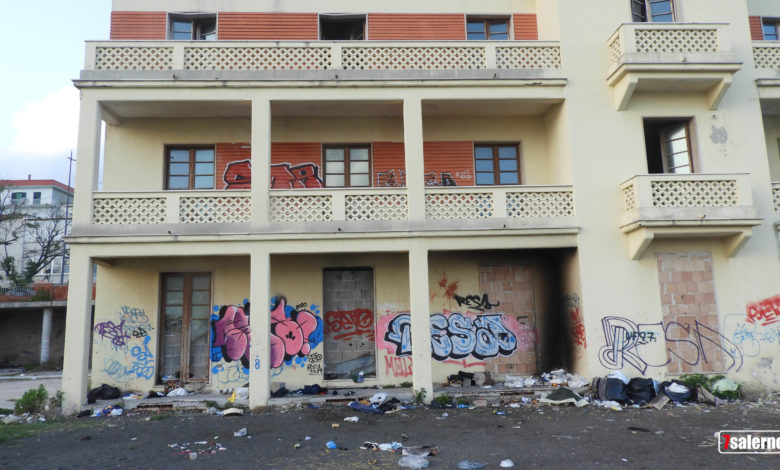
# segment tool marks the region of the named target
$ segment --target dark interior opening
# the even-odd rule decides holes
[[[323,15],[319,17],[320,35],[320,40],[365,40],[365,29],[366,19],[364,15],[355,16],[353,15]]]
[[[690,142],[688,132],[688,125],[689,119],[670,118],[645,118],[643,122],[647,164],[649,174],[668,173],[690,173],[692,169],[690,150]],[[663,164],[666,157],[666,166]]]

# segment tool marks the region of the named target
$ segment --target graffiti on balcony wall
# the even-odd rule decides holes
[[[325,334],[333,333],[332,339],[336,341],[349,341],[361,336],[365,336],[368,341],[374,341],[374,314],[370,309],[360,308],[350,311],[329,311],[325,313]]]
[[[764,327],[768,326],[775,323],[780,323],[780,295],[776,295],[776,296],[762,300],[763,301],[748,304],[746,310],[746,322]]]
[[[586,339],[584,322],[580,312],[580,300],[577,294],[564,295],[565,309],[569,323],[569,328],[572,339],[575,343],[583,348],[587,348],[587,343]]]
[[[233,161],[228,163],[223,174],[224,189],[251,189],[251,160],[249,159]]]
[[[458,186],[451,172],[442,172],[438,173],[434,172],[427,172],[424,176],[425,186],[431,187],[444,186]]]
[[[276,189],[308,189],[323,188],[324,186],[319,174],[320,167],[314,163],[306,163],[295,165],[285,162],[271,165],[271,188]]]
[[[670,363],[673,358],[691,366],[703,363],[720,361],[719,355],[722,355],[724,370],[739,371],[744,361],[742,352],[736,344],[725,337],[716,329],[703,324],[694,319],[693,324],[685,324],[677,322],[638,324],[626,318],[613,316],[602,317],[602,327],[606,344],[599,349],[599,360],[604,367],[611,369],[621,369],[629,365],[644,375],[649,367],[663,367]],[[668,358],[660,361],[651,359],[653,351],[643,347],[656,348],[647,339],[651,333],[654,338],[663,338],[666,342]]]
[[[436,313],[430,316],[432,358],[440,361],[455,360],[471,357],[481,360],[503,356],[509,356],[520,350],[533,350],[536,343],[536,333],[532,326],[522,324],[515,318],[501,313],[472,315],[455,312]],[[411,356],[411,318],[409,313],[401,313],[393,316],[385,316],[380,319],[377,335],[383,341],[382,346],[393,356]]]
[[[105,320],[94,325],[93,347],[103,360],[103,371],[115,381],[124,384],[136,379],[152,379],[154,372],[154,357],[148,346],[152,338],[149,334],[154,328],[151,324],[148,317],[143,309],[127,306],[122,306],[115,312],[113,320]]]
[[[320,312],[316,305],[311,305],[306,309],[297,309],[288,304],[286,297],[278,296],[271,299],[271,332],[270,345],[271,367],[278,368],[284,365],[292,365],[293,361],[302,368],[313,349],[323,341],[323,323],[321,318],[316,315]]]
[[[467,295],[464,297],[458,295],[454,295],[454,300],[457,302],[458,306],[464,306],[470,309],[477,311],[491,310],[492,308],[500,305],[499,301],[494,304],[490,303],[487,292],[480,297],[479,295]]]
[[[247,372],[249,367],[251,338],[249,325],[250,303],[245,298],[242,306],[232,305],[215,305],[213,308],[216,313],[211,315],[211,361],[216,363],[224,360],[228,363],[238,361]]]
[[[384,171],[378,171],[376,175],[376,187],[404,187],[406,183],[405,180],[405,170],[401,169],[392,169]]]

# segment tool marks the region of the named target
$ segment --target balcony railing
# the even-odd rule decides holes
[[[753,41],[753,54],[755,66],[756,69],[762,69],[766,71],[771,71],[772,75],[776,75],[776,71],[780,68],[780,42],[758,41]]]
[[[429,42],[407,41],[401,42],[365,41],[358,43],[296,42],[220,41],[215,42],[185,41],[105,41],[87,43],[85,71],[208,71],[231,72],[285,71],[377,71],[506,69],[510,70],[561,69],[560,47],[557,42],[532,41],[470,42]]]
[[[773,204],[775,213],[780,214],[780,182],[772,182],[772,188]]]
[[[252,221],[250,191],[167,191],[126,193],[96,192],[93,196],[92,224],[99,225],[207,224],[214,223],[239,223]],[[428,221],[468,219],[520,219],[531,221],[568,219],[570,225],[574,225],[574,204],[572,186],[513,186],[426,188],[424,205]],[[409,201],[406,188],[373,188],[367,189],[337,188],[320,190],[272,190],[269,196],[269,214],[271,223],[338,221],[350,221],[357,223],[371,221],[408,221]]]

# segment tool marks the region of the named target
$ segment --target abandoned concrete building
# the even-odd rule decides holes
[[[780,3],[774,0],[514,0],[395,2],[337,0],[323,1],[113,0],[110,41],[87,41],[85,66],[76,82],[81,100],[64,371],[65,411],[74,413],[85,401],[90,363],[92,384],[108,383],[124,390],[146,391],[173,377],[214,390],[250,384],[250,407],[267,404],[273,383],[338,387],[362,378],[364,386],[410,384],[429,391],[457,371],[488,371],[495,376],[528,375],[559,367],[590,377],[621,369],[626,375],[663,378],[690,373],[723,373],[753,390],[780,389],[780,41]],[[94,322],[90,318],[94,264],[97,268]]]

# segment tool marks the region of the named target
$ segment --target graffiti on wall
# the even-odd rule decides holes
[[[599,359],[604,368],[619,369],[630,365],[644,375],[649,367],[665,367],[674,357],[691,366],[712,361],[713,357],[708,356],[708,351],[720,350],[723,355],[725,370],[739,371],[744,361],[742,353],[736,344],[724,337],[717,329],[709,327],[695,320],[693,324],[684,324],[677,322],[638,324],[627,318],[612,316],[602,318],[602,322],[605,344],[599,351]],[[658,339],[663,338],[667,345],[668,358],[659,363],[648,358],[653,356],[642,347],[651,343],[650,337]],[[675,345],[674,349],[668,346]]]
[[[323,354],[316,352],[312,352],[307,356],[306,361],[306,369],[309,375],[319,375],[323,374]]]
[[[314,163],[306,163],[295,165],[286,162],[271,165],[271,189],[304,189],[323,188],[324,186],[319,174],[319,166]]]
[[[397,377],[407,377],[411,376],[413,372],[412,365],[412,358],[408,356],[397,356],[385,355],[385,375]]]
[[[583,348],[587,348],[587,343],[585,333],[585,325],[580,310],[580,297],[576,294],[572,294],[564,296],[565,308],[569,324],[570,332],[573,342]]]
[[[746,309],[747,323],[759,325],[764,327],[776,323],[780,323],[780,295],[778,295],[773,297],[765,299],[759,302],[748,304]]]
[[[271,368],[280,368],[283,364],[291,365],[294,360],[298,365],[303,366],[312,350],[323,341],[323,324],[322,319],[315,315],[320,311],[312,304],[307,311],[306,304],[294,307],[288,304],[285,297],[279,296],[271,299],[271,333],[270,346]]]
[[[153,378],[154,372],[154,357],[149,347],[151,339],[149,332],[154,329],[151,324],[148,317],[143,309],[126,306],[122,306],[116,313],[116,320],[108,320],[95,324],[93,330],[95,334],[93,341],[95,349],[100,351],[103,358],[103,371],[115,381],[121,383],[127,383],[132,380],[139,379],[149,380]]]
[[[424,182],[426,187],[453,186],[457,186],[457,179],[468,181],[472,179],[471,171],[465,170],[458,172],[426,172],[424,175]],[[390,170],[378,171],[376,174],[376,187],[404,187],[406,183],[405,169],[388,169]]]
[[[240,382],[247,382],[249,379],[249,370],[242,366],[241,362],[235,362],[229,363],[224,361],[220,361],[212,366],[212,375],[214,382],[222,384],[228,384]]]
[[[251,160],[249,159],[242,160],[234,161],[228,163],[223,174],[224,189],[251,189]]]
[[[535,347],[536,337],[534,328],[520,323],[514,318],[501,314],[463,314],[455,312],[436,313],[430,316],[432,358],[440,361],[455,360],[472,357],[482,360],[495,357],[512,355],[517,350],[531,350]],[[381,318],[378,335],[383,341],[383,347],[393,356],[411,356],[411,318],[409,312]]]
[[[428,172],[424,174],[424,178],[425,186],[431,187],[442,186],[458,186],[451,172],[442,172],[438,173],[434,172]]]
[[[222,360],[228,362],[239,361],[245,370],[249,368],[251,339],[249,322],[250,304],[248,300],[244,299],[243,306],[229,305],[214,305],[214,311],[218,313],[211,315],[211,362],[218,362]]]
[[[467,295],[464,297],[455,294],[453,299],[457,302],[458,306],[464,306],[470,309],[481,312],[485,310],[489,310],[499,305],[500,303],[491,304],[487,293],[484,293],[481,297],[478,295]]]
[[[738,314],[725,315],[722,330],[730,335],[732,342],[738,347],[745,357],[753,358],[758,357],[762,354],[762,348],[768,348],[774,353],[780,346],[780,324],[775,324],[764,326],[746,321],[744,315]]]
[[[325,313],[325,334],[334,333],[332,339],[338,341],[350,341],[360,336],[366,336],[368,341],[374,341],[374,316],[371,310],[363,308],[359,308],[351,311],[329,311]]]
[[[376,172],[376,187],[404,187],[406,183],[405,180],[405,170],[401,169],[391,169],[389,170]]]
[[[432,302],[438,295],[441,295],[443,300],[449,302],[453,301],[459,286],[460,280],[453,281],[449,281],[447,277],[446,272],[442,272],[442,276],[437,284],[441,292],[434,292],[429,296]]]

